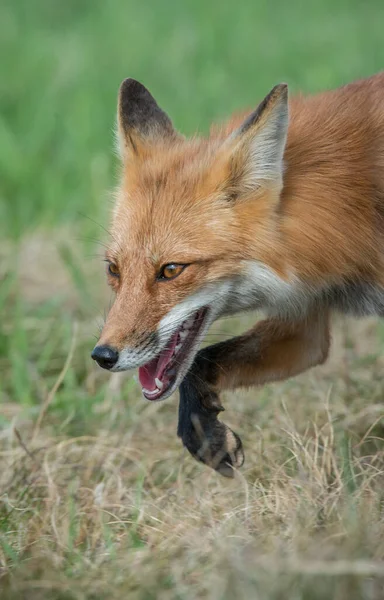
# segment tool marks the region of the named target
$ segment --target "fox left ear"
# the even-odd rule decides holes
[[[231,147],[231,169],[235,180],[243,192],[254,190],[265,185],[281,188],[283,172],[283,156],[286,142],[288,126],[288,87],[285,83],[275,86],[257,108],[243,123],[239,128],[232,133],[228,141]]]
[[[169,138],[177,136],[176,132],[169,117],[159,106],[148,90],[139,82],[130,78],[124,80],[119,88],[117,117],[118,125],[118,140],[121,154],[124,158],[132,152],[136,153],[141,142],[147,143],[164,137]]]

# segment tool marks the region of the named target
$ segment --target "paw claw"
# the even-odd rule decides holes
[[[235,469],[240,468],[244,462],[244,455],[242,443],[240,437],[227,426],[216,418],[202,422],[197,415],[191,415],[191,419],[193,424],[193,434],[186,439],[182,436],[183,442],[191,454],[199,461],[211,467],[225,477],[233,478]]]
[[[245,457],[241,440],[239,436],[232,431],[229,427],[225,426],[227,428],[226,435],[228,452],[214,468],[223,476],[233,478],[235,469],[240,468],[244,463]]]

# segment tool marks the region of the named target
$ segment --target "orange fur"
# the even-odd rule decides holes
[[[315,96],[293,98],[290,103],[290,123],[285,154],[284,186],[276,209],[269,189],[249,195],[233,206],[226,203],[225,190],[229,175],[228,161],[223,157],[222,142],[242,121],[238,115],[222,128],[214,128],[208,138],[159,140],[141,150],[134,159],[126,159],[112,226],[113,237],[109,256],[116,257],[128,281],[125,301],[130,303],[132,323],[144,320],[154,326],[166,312],[170,305],[192,292],[194,285],[236,272],[242,259],[254,259],[268,265],[283,277],[293,274],[315,286],[351,277],[365,277],[382,285],[384,276],[382,239],[384,227],[384,74]],[[156,270],[166,262],[193,262],[196,266],[183,281],[172,283],[172,294],[149,284]],[[132,327],[130,323],[120,319],[121,337],[127,338]],[[147,284],[143,291],[141,280]]]

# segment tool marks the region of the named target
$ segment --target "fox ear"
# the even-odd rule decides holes
[[[160,108],[151,94],[142,84],[133,79],[129,78],[124,80],[119,88],[117,117],[118,127],[118,143],[121,156],[123,157],[136,152],[140,142],[154,141],[158,138],[171,137],[178,135],[174,129],[171,121],[165,112]]]
[[[239,128],[232,133],[228,141],[232,147],[231,156],[231,171],[239,193],[254,190],[265,185],[281,188],[283,172],[283,156],[286,142],[288,125],[288,88],[286,84],[279,84],[273,88],[257,108],[243,123]]]

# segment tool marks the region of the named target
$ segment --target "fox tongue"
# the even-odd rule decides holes
[[[157,387],[155,379],[159,379],[160,381],[165,369],[171,358],[177,342],[178,332],[176,332],[164,349],[158,356],[148,363],[139,368],[139,380],[142,387],[149,391],[154,391]]]

